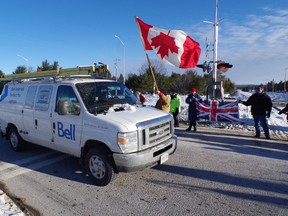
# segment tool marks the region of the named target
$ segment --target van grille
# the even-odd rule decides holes
[[[159,144],[171,138],[173,130],[172,118],[171,114],[166,116],[147,121],[143,122],[137,124],[139,137],[138,144],[139,142],[139,150],[143,150]]]

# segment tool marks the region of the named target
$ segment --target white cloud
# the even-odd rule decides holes
[[[278,82],[284,79],[285,70],[288,66],[288,54],[287,50],[288,38],[288,30],[287,26],[288,20],[288,9],[280,9],[264,8],[263,10],[266,14],[261,16],[253,15],[248,15],[238,20],[233,20],[225,19],[219,23],[218,59],[226,61],[233,64],[233,68],[225,75],[238,84],[247,83],[265,83],[274,80]],[[197,37],[201,38],[202,55],[201,58],[205,60],[205,37],[209,37],[209,41],[213,42],[214,34],[213,26],[204,26],[208,24],[203,24],[203,26],[193,26],[193,30],[200,29],[197,33]],[[212,60],[213,55],[212,52],[210,55]]]

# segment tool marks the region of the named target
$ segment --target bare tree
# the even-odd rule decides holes
[[[167,74],[167,69],[166,69],[164,64],[163,62],[156,59],[151,59],[153,60],[150,60],[153,70],[155,73],[159,73],[165,75]],[[143,74],[147,72],[148,69],[150,71],[148,62],[143,64],[142,65],[139,69],[138,72],[141,74]]]

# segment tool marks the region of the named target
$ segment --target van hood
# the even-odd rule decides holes
[[[137,107],[131,106],[131,107],[121,111],[114,111],[110,110],[105,114],[98,114],[97,116],[97,120],[98,118],[103,120],[103,123],[108,121],[115,126],[115,130],[117,127],[121,132],[123,129],[129,131],[133,131],[137,130],[136,124],[141,122],[145,122],[165,116],[170,115],[172,120],[172,115],[166,112],[156,109],[153,107]]]

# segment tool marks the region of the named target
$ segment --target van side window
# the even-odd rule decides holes
[[[35,110],[40,111],[47,111],[49,107],[50,103],[51,96],[52,94],[53,86],[45,85],[41,86],[40,85],[36,99],[35,108]]]
[[[34,105],[35,98],[37,90],[37,86],[29,86],[28,88],[26,97],[25,102],[24,108],[29,109],[33,109]]]
[[[75,115],[79,115],[80,113],[80,105],[75,93],[72,87],[70,86],[66,86],[62,85],[64,86],[59,86],[58,88],[56,100],[56,106],[55,111],[60,115],[66,115],[70,114]]]

